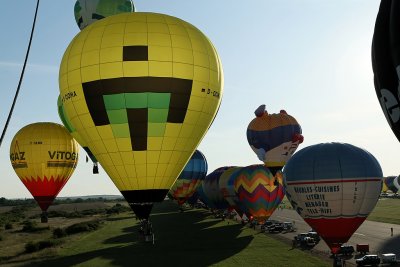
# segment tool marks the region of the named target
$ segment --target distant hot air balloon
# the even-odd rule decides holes
[[[46,211],[60,191],[66,183],[74,171],[77,164],[79,147],[77,143],[63,126],[55,123],[47,122],[40,122],[27,125],[18,131],[11,142],[10,151],[10,158],[12,166],[18,176],[32,195],[39,205],[43,212],[42,217],[42,222],[47,222],[47,218]]]
[[[182,172],[171,188],[169,192],[170,196],[177,201],[180,206],[196,191],[197,187],[205,177],[207,173],[207,163],[206,159],[202,153],[198,150],[196,150],[189,161],[186,165]]]
[[[191,24],[177,18],[163,14],[134,12],[110,16],[88,26],[75,37],[64,54],[60,68],[60,93],[63,103],[65,114],[78,134],[86,141],[89,148],[140,219],[148,219],[153,203],[163,201],[170,188],[181,172],[206,132],[216,114],[221,101],[223,77],[221,62],[214,47],[206,36]]]
[[[347,242],[352,235],[367,217],[375,206],[381,191],[383,174],[380,166],[375,157],[365,150],[349,144],[337,143],[324,143],[307,147],[299,151],[289,160],[284,169],[284,181],[286,188],[286,194],[293,207],[315,231],[320,234],[330,248],[335,255],[342,244]]]
[[[223,172],[220,177],[219,180],[219,188],[222,195],[229,205],[229,208],[233,210],[233,209],[238,213],[241,218],[246,211],[247,211],[240,200],[239,201],[239,196],[235,190],[235,182],[238,176],[238,173],[240,173],[241,167],[231,167]],[[247,217],[251,216],[247,213]]]
[[[268,114],[265,109],[265,105],[261,105],[255,112],[256,118],[251,121],[247,129],[247,139],[249,144],[260,160],[263,161],[273,174],[280,170],[290,158],[296,150],[299,144],[303,142],[302,130],[296,119],[286,113],[286,111],[282,110],[277,114]]]
[[[192,194],[193,195],[189,197],[186,202],[190,205],[193,205],[197,204],[198,200],[199,200],[199,196],[197,190]]]
[[[246,217],[248,214],[261,223],[265,222],[272,214],[279,205],[285,195],[285,191],[283,184],[282,177],[278,175],[274,176],[270,170],[265,165],[252,165],[250,166],[244,167],[237,173],[237,177],[235,181],[235,189],[243,206],[247,210],[245,211]]]
[[[383,189],[381,189],[383,193],[385,193],[389,190],[386,184],[386,177],[383,178],[382,188]]]
[[[223,195],[219,187],[219,180],[222,174],[227,170],[233,168],[229,166],[230,167],[222,167],[218,168],[206,176],[204,180],[202,185],[203,189],[203,191],[208,201],[209,206],[214,209],[222,210],[230,208],[229,207],[229,203],[225,200]]]
[[[375,90],[380,104],[386,118],[392,130],[400,142],[400,97],[399,93],[400,67],[400,34],[399,30],[400,20],[400,1],[382,0],[376,20],[375,28],[372,43],[372,64],[374,75]]]
[[[199,200],[204,203],[207,207],[211,208],[215,208],[208,198],[207,197],[204,192],[203,183],[204,185],[204,180],[202,180],[200,184],[198,186],[195,193],[198,197],[198,201]]]
[[[59,96],[57,101],[58,111],[59,116],[63,124],[68,131],[72,136],[82,147],[86,152],[89,157],[93,163],[93,174],[98,174],[98,161],[88,147],[86,142],[79,133],[78,134],[65,114],[64,108],[63,106],[61,97]]]
[[[400,187],[400,176],[388,176],[383,179],[383,185],[386,186],[387,189],[392,191],[393,193],[397,193],[399,191]]]
[[[89,25],[93,23],[106,17],[122,13],[130,12],[134,12],[135,8],[132,0],[77,0],[74,7],[74,14],[77,25],[82,30]]]

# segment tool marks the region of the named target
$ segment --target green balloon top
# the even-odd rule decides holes
[[[132,0],[77,0],[74,7],[74,13],[76,22],[81,30],[82,30],[87,26],[93,23],[106,17],[122,13],[131,12],[135,12],[135,8]]]

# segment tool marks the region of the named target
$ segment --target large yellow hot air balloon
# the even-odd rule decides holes
[[[60,191],[66,183],[74,171],[77,164],[79,147],[77,143],[68,132],[66,128],[59,124],[48,122],[41,122],[28,125],[19,130],[12,140],[10,148],[10,158],[12,166],[18,176],[35,199],[43,211],[42,222],[47,222],[46,211]]]
[[[216,114],[221,101],[223,77],[220,60],[214,47],[206,36],[189,23],[171,16],[153,13],[125,13],[105,18],[88,26],[76,36],[66,50],[61,63],[59,80],[61,97],[66,115],[74,128],[87,142],[88,146],[140,219],[147,219],[153,202],[162,201],[210,126]]]

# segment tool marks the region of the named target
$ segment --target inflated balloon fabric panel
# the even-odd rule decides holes
[[[287,195],[296,202],[295,207],[305,218],[309,218],[328,217],[326,218],[367,216],[374,207],[381,190],[381,186],[382,172],[379,164],[373,156],[366,151],[348,144],[330,143],[311,146],[303,149],[295,154],[296,159],[289,161],[284,170],[287,188]]]
[[[74,14],[78,27],[82,30],[87,26],[99,20],[112,15],[128,12],[133,12],[135,9],[132,0],[81,0],[77,0],[74,7]]]
[[[59,116],[63,124],[72,136],[82,147],[86,152],[92,161],[96,163],[98,161],[97,160],[93,154],[87,146],[87,143],[82,137],[75,129],[65,114],[64,106],[63,108],[61,97],[59,96],[57,101],[58,111]]]
[[[71,122],[65,112],[65,107],[64,109],[63,103],[60,96],[59,96],[57,101],[58,111],[59,116],[63,124],[71,135],[72,135],[77,142],[83,147],[87,147],[87,143],[82,137],[76,130],[73,126]]]
[[[372,64],[374,75],[374,83],[377,96],[383,112],[393,132],[400,142],[400,98],[399,91],[400,69],[400,34],[399,30],[400,24],[400,1],[392,0],[382,0],[380,6],[376,21],[372,45]]]
[[[75,169],[77,163],[79,146],[64,127],[55,123],[44,123],[46,122],[27,125],[18,132],[13,139],[10,148],[10,157],[12,165],[18,176],[33,196],[38,200],[39,204],[45,210],[69,179]]]
[[[214,205],[208,198],[204,191],[204,184],[205,180],[203,180],[198,186],[196,192],[194,193],[198,195],[198,199],[201,201],[210,208],[217,208]]]
[[[229,208],[229,204],[225,199],[219,187],[219,181],[220,177],[223,173],[225,171],[233,167],[229,166],[226,166],[228,167],[221,167],[215,170],[206,176],[204,180],[202,185],[203,187],[203,191],[212,208],[221,209],[225,209]]]
[[[63,124],[67,129],[69,133],[75,132],[75,130],[72,125],[68,118],[65,114],[64,108],[62,104],[61,98],[59,95],[57,101],[58,113],[60,118]],[[78,141],[79,143],[79,139],[74,138]]]
[[[275,176],[263,165],[253,165],[242,168],[237,177],[235,183],[235,188],[240,200],[246,209],[246,213],[251,215],[261,223],[268,219],[281,202],[285,194],[285,190],[283,186],[282,176]]]
[[[87,27],[77,35],[65,52],[60,70],[60,89],[65,113],[72,125],[84,140],[88,142],[88,146],[120,191],[138,190],[169,189],[182,170],[213,120],[219,107],[222,93],[222,70],[220,60],[212,44],[201,32],[191,25],[179,19],[165,15],[150,13],[125,13],[103,19]]]
[[[252,120],[248,126],[247,131],[247,139],[249,144],[260,160],[264,161],[267,166],[283,166],[296,150],[300,142],[301,141],[294,137],[301,134],[302,132],[301,128],[297,121],[291,116],[285,113],[273,114],[269,114],[265,113],[265,114]]]
[[[356,217],[352,218],[339,218],[335,220],[329,219],[328,218],[320,219],[306,218],[304,219],[315,231],[319,233],[324,240],[333,251],[338,250],[342,244],[346,243],[361,224],[365,221],[366,217]]]
[[[196,190],[186,201],[187,203],[191,205],[195,205],[198,201],[199,199],[199,195]]]
[[[399,181],[400,176],[388,176],[390,177],[385,177],[383,181],[385,186],[394,193],[397,193],[400,188]]]
[[[207,162],[204,156],[200,151],[196,150],[187,164],[171,188],[170,191],[171,196],[178,201],[178,204],[183,204],[186,200],[188,198],[194,193],[198,186],[205,177],[207,173]]]
[[[222,194],[225,200],[228,202],[230,209],[234,209],[241,217],[246,211],[244,207],[243,207],[241,202],[240,202],[238,194],[236,193],[234,184],[239,173],[241,169],[241,167],[231,167],[223,172],[220,177],[219,182],[219,187]]]
[[[380,165],[373,155],[362,149],[349,144],[333,143],[326,143],[307,147],[299,151],[289,160],[284,169],[284,178],[287,196],[295,210],[308,222],[312,228],[318,228],[323,230],[320,234],[330,247],[330,240],[336,237],[345,243],[357,228],[355,223],[364,221],[375,206],[381,191],[383,174]],[[327,229],[327,225],[337,225],[327,232],[322,232]]]

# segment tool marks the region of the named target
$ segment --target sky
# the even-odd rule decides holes
[[[178,17],[196,26],[212,41],[220,56],[224,71],[224,90],[221,107],[215,120],[199,147],[207,159],[210,172],[219,167],[229,165],[243,166],[260,163],[248,144],[246,137],[247,126],[254,117],[254,110],[263,103],[269,113],[278,113],[282,108],[296,118],[302,128],[305,140],[298,150],[310,145],[326,142],[346,142],[365,149],[374,155],[380,163],[385,176],[400,174],[399,157],[394,153],[400,149],[400,145],[390,128],[379,105],[374,88],[371,61],[371,44],[375,21],[379,6],[378,0],[250,0],[246,1],[228,0],[204,0],[198,1],[176,0],[135,0],[136,11],[163,13]],[[9,158],[10,143],[17,131],[27,124],[42,121],[61,122],[58,116],[56,101],[59,93],[58,72],[63,53],[74,36],[80,32],[73,15],[74,0],[41,0],[34,37],[24,79],[11,122],[0,150],[0,197],[13,198],[27,198],[31,196],[13,170]],[[2,4],[2,14],[0,20],[0,129],[3,129],[17,85],[28,42],[36,1],[25,0],[23,4],[19,1],[7,1]],[[93,175],[91,163],[85,163],[84,150],[75,172],[58,196],[70,196],[120,194],[102,168],[99,175]]]

